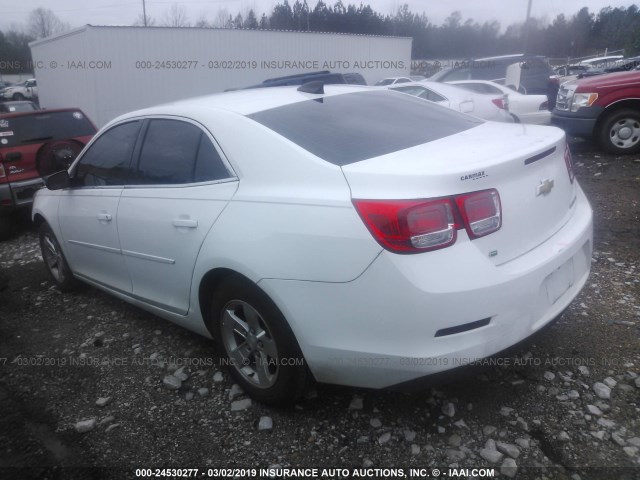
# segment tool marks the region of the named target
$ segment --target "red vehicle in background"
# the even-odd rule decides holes
[[[580,137],[593,137],[605,151],[616,154],[632,154],[640,151],[640,71],[612,73],[569,81],[562,84],[559,89],[555,108],[552,115],[552,123],[564,129],[568,134]]]
[[[67,109],[43,110],[28,112],[0,114],[0,240],[12,235],[14,223],[13,215],[20,210],[30,207],[35,191],[45,184],[41,177],[69,167],[72,162],[96,132],[96,128],[81,110],[73,108]]]

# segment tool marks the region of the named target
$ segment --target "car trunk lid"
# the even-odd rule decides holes
[[[502,226],[498,231],[474,240],[473,244],[495,263],[500,264],[516,258],[539,245],[561,228],[570,218],[576,195],[575,184],[571,180],[565,160],[566,139],[563,132],[555,128],[524,125],[507,125],[486,123],[475,128],[425,144],[341,167],[352,191],[352,199],[426,199],[444,197],[491,189],[498,190],[502,209]]]

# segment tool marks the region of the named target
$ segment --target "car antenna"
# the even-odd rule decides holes
[[[302,84],[297,90],[300,92],[320,95],[325,93],[324,90],[324,82],[320,80],[315,80],[317,81],[312,81]]]

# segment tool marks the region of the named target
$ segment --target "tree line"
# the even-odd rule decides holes
[[[460,59],[522,52],[546,55],[550,57],[583,57],[606,49],[613,50],[624,49],[627,56],[640,55],[640,11],[637,5],[626,7],[607,7],[594,14],[585,6],[572,16],[559,15],[551,21],[547,18],[532,18],[528,21],[510,25],[503,29],[498,21],[480,23],[466,18],[458,11],[451,13],[442,24],[436,25],[429,20],[428,11],[414,14],[405,3],[392,14],[381,14],[365,4],[345,4],[340,0],[331,5],[319,0],[312,9],[305,0],[292,2],[284,0],[270,11],[259,16],[252,10],[234,15],[221,8],[213,20],[202,16],[191,24],[183,6],[175,4],[168,9],[160,20],[140,15],[133,25],[214,28],[280,30],[401,36],[413,38],[412,59]],[[39,8],[31,12],[26,30],[0,32],[0,73],[16,73],[12,60],[23,61],[26,66],[31,56],[27,42],[69,29],[48,9]]]

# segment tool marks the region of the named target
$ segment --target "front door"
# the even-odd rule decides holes
[[[117,225],[118,206],[128,171],[134,147],[142,121],[134,121],[117,125],[100,135],[83,155],[72,171],[72,187],[61,192],[58,215],[67,259],[74,273],[104,285],[127,293],[131,293],[131,281],[121,251]]]

